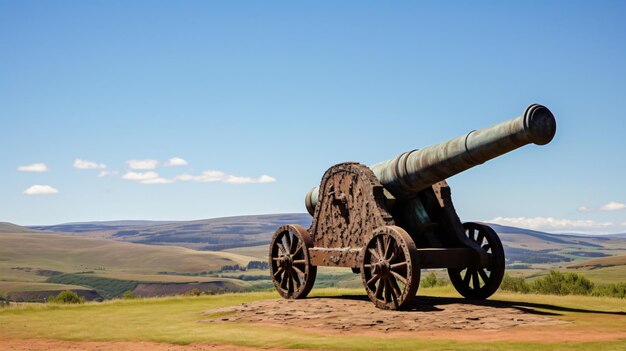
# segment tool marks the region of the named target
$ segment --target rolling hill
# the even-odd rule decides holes
[[[197,251],[180,247],[136,244],[96,238],[89,238],[55,234],[27,233],[18,233],[14,234],[0,234],[0,278],[9,279],[40,281],[57,272],[73,272],[90,271],[145,274],[156,274],[164,271],[189,273],[218,270],[224,265],[247,264],[252,258],[246,256],[223,252]]]
[[[74,235],[109,238],[119,241],[157,245],[167,245],[180,246],[200,250],[227,250],[233,252],[248,252],[257,257],[264,255],[262,247],[268,244],[276,228],[284,224],[295,223],[308,227],[312,218],[307,214],[274,214],[266,215],[240,216],[191,221],[175,222],[126,221],[73,223],[51,226],[30,227],[34,229],[48,231],[65,231],[72,230]],[[499,235],[504,245],[509,264],[549,264],[564,263],[620,254],[626,254],[626,238],[605,235],[593,236],[554,234],[519,228],[490,224]]]
[[[37,232],[37,230],[33,228],[20,226],[18,225],[6,222],[0,222],[0,233],[30,233]]]
[[[0,234],[0,281],[23,282],[22,287],[8,284],[18,291],[31,282],[66,284],[94,288],[104,297],[116,296],[129,289],[136,289],[147,296],[161,292],[175,292],[196,287],[204,289],[236,291],[272,286],[266,271],[222,271],[226,266],[244,266],[251,260],[266,262],[267,256],[267,245],[277,227],[289,223],[297,223],[308,227],[312,218],[307,214],[275,214],[218,218],[193,221],[127,221],[87,222],[25,228],[7,223],[0,224],[0,231],[16,231]],[[608,282],[621,281],[626,271],[626,265],[614,265],[617,255],[626,255],[626,239],[615,236],[587,236],[556,234],[491,224],[499,235],[505,248],[508,268],[524,276],[541,274],[548,269],[570,266],[569,270],[583,270],[596,280]],[[330,271],[327,279],[330,286],[338,279],[356,279],[352,274]]]
[[[180,246],[198,250],[220,250],[237,247],[264,245],[268,244],[274,232],[280,225],[296,223],[308,227],[311,222],[311,217],[307,214],[272,214],[268,215],[258,215],[227,217],[194,221],[172,222],[129,221],[73,223],[49,226],[39,226],[30,228],[44,231],[69,233],[84,236],[108,238],[120,241],[157,245],[167,245]],[[124,225],[130,222],[132,225]]]

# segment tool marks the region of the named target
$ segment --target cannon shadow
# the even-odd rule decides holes
[[[626,316],[626,311],[603,311],[590,309],[566,307],[552,304],[512,301],[507,301],[491,299],[487,300],[471,300],[459,297],[438,297],[417,295],[410,304],[403,309],[402,312],[410,312],[415,313],[424,312],[443,311],[442,306],[454,304],[460,304],[491,307],[496,308],[511,308],[519,310],[525,313],[548,316],[559,316],[567,312]],[[370,301],[367,295],[341,295],[337,296],[320,296],[314,298],[327,299],[339,299],[361,301]]]

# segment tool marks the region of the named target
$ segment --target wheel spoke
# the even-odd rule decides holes
[[[479,232],[476,242],[480,245],[481,245],[484,239],[484,237],[485,237],[483,232]]]
[[[287,253],[290,253],[291,251],[291,243],[292,245],[291,233],[288,232],[284,237],[284,246],[287,251],[288,249]]]
[[[468,235],[471,240],[474,241],[475,241],[475,230],[472,228],[471,227],[468,231]]]
[[[278,270],[272,275],[275,277],[279,276],[284,270],[284,267],[280,266],[279,268],[278,266]]]
[[[295,285],[295,289],[299,289],[301,284],[300,281],[300,279],[296,271],[295,270],[291,270],[293,271],[290,273],[291,279],[292,277],[293,282]],[[297,274],[294,274],[295,273]]]
[[[479,277],[477,271],[474,271],[472,274],[473,286],[475,290],[478,290],[480,288],[480,284]]]
[[[407,266],[407,262],[406,261],[402,261],[404,262],[401,262],[393,264],[390,265],[391,269],[393,270],[398,268]]]
[[[293,260],[293,264],[304,264],[307,262],[303,259],[299,259],[301,260]]]
[[[303,278],[305,274],[304,273],[301,269],[293,265],[292,264],[292,268],[298,275],[299,276],[301,275]]]
[[[296,292],[295,291],[294,280],[292,275],[292,271],[290,269],[289,274],[289,283],[290,293]]]
[[[378,254],[373,248],[369,248],[368,250],[372,256],[376,258],[377,260],[381,260],[381,258]]]
[[[378,236],[377,238],[377,242],[376,251],[378,252],[378,256],[380,260],[384,259],[384,254],[382,251],[384,247],[383,239],[382,236]]]
[[[377,280],[378,282],[379,276],[377,275],[373,275],[372,278],[367,281],[367,285],[370,286],[368,285],[375,284]]]
[[[392,275],[397,279],[404,284],[407,285],[407,279],[398,273],[394,271],[391,271]]]
[[[280,285],[281,289],[286,290],[287,288],[287,271],[285,270],[283,270],[283,273],[280,281]]]
[[[385,244],[384,257],[386,260],[389,254],[392,241],[392,240],[390,236],[385,236]]]
[[[465,275],[463,279],[463,285],[469,287],[469,285],[471,277],[471,272],[468,267],[468,269],[466,271]]]
[[[391,255],[389,259],[388,260],[389,263],[394,262],[392,261],[396,258],[396,254],[395,250],[393,250]]]
[[[295,255],[295,250],[298,246],[298,240],[297,236],[294,235],[291,241],[289,249],[290,249],[289,252],[293,255]]]
[[[478,272],[483,281],[486,284],[489,278],[485,271],[483,269],[479,269]]]
[[[385,278],[384,280],[383,278],[384,286],[384,290],[385,288],[384,295],[384,302],[387,303],[390,301],[391,301],[391,292],[390,285],[387,278]]]
[[[282,242],[278,241],[276,244],[281,252],[282,252],[283,255],[287,255],[287,251],[286,251],[285,247]]]
[[[375,295],[378,300],[382,299],[383,291],[383,286],[384,284],[382,279],[379,279],[378,284],[378,285],[376,288]]]
[[[299,245],[298,245],[294,253],[293,252],[293,256],[295,256],[299,254],[301,251],[302,253],[303,245],[301,244]]]
[[[402,295],[402,292],[397,282],[392,275],[388,279],[392,288],[392,292],[394,293],[394,300],[397,300],[398,297]]]

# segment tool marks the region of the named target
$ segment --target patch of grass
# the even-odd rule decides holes
[[[600,343],[549,343],[509,342],[469,343],[446,340],[426,340],[408,337],[368,337],[360,335],[332,335],[314,330],[232,323],[224,324],[202,323],[198,321],[210,318],[202,312],[215,308],[263,299],[278,298],[277,294],[268,292],[260,293],[249,293],[191,297],[179,297],[108,301],[100,304],[90,303],[73,306],[37,306],[16,308],[10,307],[0,310],[0,338],[47,338],[69,340],[123,341],[127,340],[163,342],[181,344],[200,342],[221,343],[257,347],[370,350],[431,350],[435,349],[458,350],[585,350],[589,349],[620,350],[626,346],[626,340]],[[549,297],[536,295],[524,295],[524,301],[546,304],[544,310],[565,315],[577,314],[575,310],[563,312],[560,308],[584,306],[588,310],[608,311],[623,308],[623,304],[618,304],[615,299],[566,296],[559,300],[557,306]],[[318,289],[314,295],[325,296],[364,294],[363,289]],[[611,321],[615,316],[602,316],[609,329],[623,327],[623,316],[620,323]],[[520,294],[497,294],[496,299],[520,301]],[[94,323],[84,323],[85,319]],[[428,292],[435,289],[422,289]],[[553,310],[550,303],[555,305]]]

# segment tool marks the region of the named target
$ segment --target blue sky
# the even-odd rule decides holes
[[[0,120],[2,124],[0,175],[0,220],[26,225],[95,220],[132,219],[179,220],[259,213],[304,212],[303,197],[330,165],[347,160],[371,164],[520,115],[527,105],[537,102],[550,107],[559,126],[553,143],[543,147],[530,145],[449,179],[457,211],[463,220],[487,220],[551,231],[626,232],[626,157],[626,39],[626,4],[618,2],[541,1],[507,2],[359,2],[59,1],[0,1]],[[175,166],[165,167],[171,158],[178,158]]]

